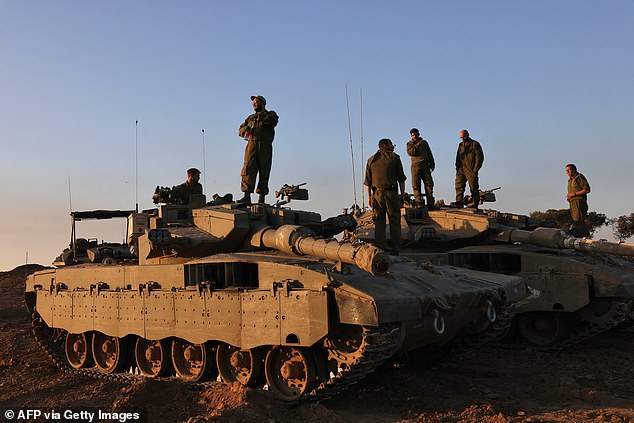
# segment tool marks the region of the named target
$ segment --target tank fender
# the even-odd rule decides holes
[[[617,273],[609,270],[597,269],[592,269],[591,278],[595,296],[608,297],[619,297],[634,298],[634,276],[631,271]]]
[[[363,325],[376,326],[380,324],[409,320],[416,320],[422,317],[421,303],[418,297],[399,297],[392,300],[386,297],[376,300],[369,296],[365,296],[361,293],[357,293],[341,288],[335,289],[335,296],[340,323]]]

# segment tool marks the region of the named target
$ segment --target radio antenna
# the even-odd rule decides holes
[[[352,133],[351,126],[350,112],[348,94],[348,88],[346,83],[345,89],[347,113],[349,133],[350,150],[351,154],[352,166],[353,192],[354,191],[354,211],[355,213],[358,207],[356,185],[355,166],[353,147]]]
[[[70,245],[72,249],[73,253],[73,259],[76,259],[75,226],[75,220],[73,214],[72,204],[71,185],[71,178],[69,174],[68,179],[69,201],[69,205],[71,220],[71,228]]]
[[[206,185],[206,179],[205,150],[205,131],[203,127],[202,132],[202,143],[203,163],[203,194],[204,192],[204,188]]]
[[[139,121],[137,120],[136,119],[135,126],[135,201],[136,207],[135,206],[135,211],[137,214],[139,209],[138,204],[138,125]]]
[[[362,88],[360,88],[360,136],[361,158],[361,170],[363,176],[364,164],[364,151],[363,128],[363,105]],[[365,210],[365,191],[366,190],[362,189],[362,210]]]
[[[69,200],[69,212],[72,213],[72,201],[71,182],[71,178],[69,174],[68,177],[68,182]]]

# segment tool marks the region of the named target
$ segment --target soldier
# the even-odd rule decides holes
[[[406,178],[399,155],[394,152],[394,146],[390,139],[381,139],[378,144],[379,150],[368,159],[366,169],[364,184],[366,188],[373,214],[373,219],[375,226],[375,237],[377,246],[386,250],[386,212],[389,219],[392,248],[392,255],[398,255],[401,247],[401,202],[405,192],[405,182]]]
[[[203,188],[199,181],[201,172],[196,168],[191,168],[187,170],[187,181],[180,185],[179,186],[181,190],[181,198],[182,204],[186,205],[190,204],[190,196],[193,194],[203,194]]]
[[[466,185],[468,181],[471,192],[472,200],[470,207],[478,209],[479,200],[479,190],[478,173],[484,161],[484,155],[481,147],[478,141],[471,139],[468,130],[464,129],[460,131],[461,142],[457,152],[455,165],[456,167],[455,188],[456,192],[456,202],[449,205],[452,207],[463,208],[464,193]]]
[[[268,184],[272,161],[272,145],[275,134],[275,128],[279,119],[277,113],[265,110],[266,100],[261,96],[251,96],[252,103],[255,113],[249,116],[239,128],[238,134],[247,141],[244,158],[244,164],[241,173],[241,191],[245,194],[238,203],[251,203],[251,194],[255,190],[259,195],[259,202],[264,204],[265,198],[269,191]],[[255,186],[255,180],[259,172],[257,188]]]
[[[434,210],[433,184],[432,173],[435,168],[434,158],[430,148],[428,142],[421,137],[418,128],[412,128],[410,131],[411,139],[407,144],[407,152],[411,159],[411,169],[412,185],[415,200],[418,206],[424,206],[425,202],[422,197],[421,190],[421,178],[424,185],[426,199],[427,209]]]
[[[571,216],[573,223],[570,232],[573,235],[579,237],[586,237],[590,236],[589,230],[585,222],[587,215],[588,208],[587,199],[587,195],[590,191],[590,187],[586,178],[581,174],[577,172],[576,164],[566,164],[565,171],[569,178],[567,187],[568,191],[566,198],[569,203]]]

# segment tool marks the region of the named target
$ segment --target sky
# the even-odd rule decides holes
[[[206,195],[231,193],[238,199],[245,143],[237,134],[238,127],[252,111],[250,95],[263,95],[280,118],[276,131],[270,188],[272,193],[284,184],[307,183],[311,200],[290,203],[295,208],[320,212],[325,220],[355,202],[362,204],[363,161],[376,151],[379,138],[391,138],[409,176],[409,160],[405,148],[411,127],[418,127],[435,155],[435,197],[450,202],[454,197],[454,164],[459,131],[464,128],[482,145],[486,159],[480,174],[481,189],[500,187],[494,209],[524,214],[539,210],[567,208],[565,164],[574,162],[590,183],[589,209],[614,217],[634,212],[632,191],[634,147],[631,129],[634,113],[634,0],[562,0],[330,1],[92,1],[0,0],[0,187],[2,207],[0,222],[0,270],[9,270],[26,262],[47,265],[69,244],[71,210],[151,208],[155,186],[174,186],[186,180],[186,168],[199,167]],[[89,226],[83,237],[110,237],[106,241],[120,242],[126,232],[122,223],[107,229]],[[353,177],[350,138],[355,156]]]

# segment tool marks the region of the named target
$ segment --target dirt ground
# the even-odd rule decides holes
[[[426,365],[402,365],[388,364],[335,398],[320,402],[308,402],[290,405],[271,398],[268,392],[221,384],[203,390],[175,381],[146,381],[129,384],[68,375],[59,371],[35,342],[30,330],[29,316],[23,304],[23,289],[26,273],[40,269],[37,265],[19,266],[11,272],[0,272],[0,417],[6,421],[5,410],[22,408],[75,409],[87,408],[120,413],[141,410],[151,422],[257,422],[396,422],[634,422],[634,329],[616,329],[563,352],[537,352],[529,350],[509,350],[486,347],[436,368]]]

